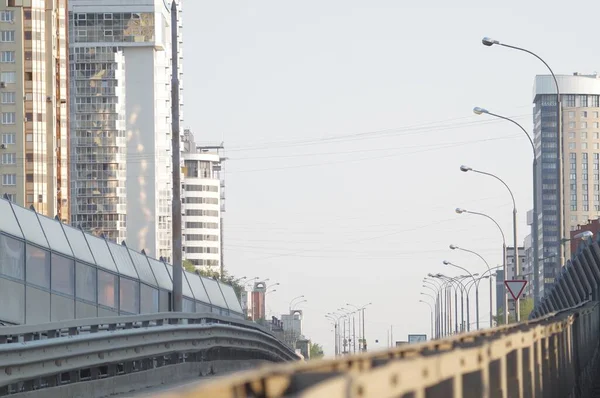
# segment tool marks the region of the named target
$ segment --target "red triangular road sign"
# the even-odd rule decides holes
[[[524,289],[528,281],[524,280],[506,280],[504,283],[514,300],[518,300]]]

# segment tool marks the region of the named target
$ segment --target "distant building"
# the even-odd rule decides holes
[[[171,17],[170,3],[158,0],[136,1],[96,0],[68,0],[69,11],[68,18],[69,35],[70,131],[71,224],[119,243],[125,239],[130,246],[145,250],[148,255],[171,260],[172,201],[171,60],[172,56]],[[182,21],[181,1],[177,0],[178,6],[177,30],[181,33]],[[179,34],[179,65],[182,65],[182,40]],[[180,66],[180,89],[183,94],[183,72]],[[45,1],[50,5],[56,1]]]
[[[69,166],[72,158],[68,158],[69,134],[67,8],[67,1],[1,1],[0,6],[0,79],[0,196],[6,195],[10,201],[26,207],[33,205],[39,213],[52,217],[57,216],[63,222],[69,223]]]
[[[535,77],[533,92],[534,108],[533,112],[534,138],[536,146],[538,185],[539,232],[539,256],[545,258],[542,272],[544,280],[542,290],[550,287],[567,259],[571,258],[572,245],[563,245],[565,258],[559,258],[558,253],[563,239],[569,238],[569,231],[577,229],[577,225],[587,223],[588,219],[597,217],[600,209],[600,76],[596,73],[587,75],[578,73],[570,75],[557,75],[556,77],[561,95],[560,102],[562,106],[562,126],[561,137],[557,136],[556,86],[553,75],[539,75]],[[562,175],[563,192],[559,192],[558,184]],[[557,156],[561,152],[562,164]],[[561,223],[563,232],[561,237],[560,230]]]
[[[280,317],[283,323],[284,335],[284,342],[290,346],[295,347],[297,341],[303,338],[303,314],[302,310],[293,310],[288,314],[284,314]]]
[[[266,316],[266,305],[265,301],[266,291],[266,282],[256,282],[251,293],[251,313],[250,318],[254,321],[264,320]]]
[[[182,204],[183,258],[189,261],[198,268],[209,269],[220,274],[223,270],[222,255],[222,215],[224,194],[222,190],[224,186],[221,171],[222,157],[216,148],[205,149],[196,146],[193,135],[190,130],[185,130],[183,144],[184,148],[183,157],[184,165],[182,187]]]

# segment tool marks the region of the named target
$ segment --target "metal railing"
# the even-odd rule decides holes
[[[268,330],[248,321],[236,320],[229,317],[212,314],[184,313],[162,313],[149,315],[83,319],[65,322],[34,325],[0,327],[0,396],[81,381],[93,380],[185,362],[195,362],[222,359],[262,359],[275,362],[292,361],[300,359],[295,352],[274,337]]]
[[[369,353],[341,359],[284,365],[236,375],[201,385],[197,388],[180,394],[170,392],[169,397],[252,397],[273,398],[299,395],[304,398],[327,398],[350,397],[364,398],[407,397],[478,397],[587,397],[591,394],[598,371],[598,347],[600,328],[600,303],[590,301],[568,309],[531,321],[461,334],[450,338],[412,345],[407,345],[387,351]]]

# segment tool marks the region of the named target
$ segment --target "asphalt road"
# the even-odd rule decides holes
[[[166,393],[171,393],[176,392],[179,390],[185,390],[196,386],[206,382],[214,380],[220,376],[211,376],[209,377],[203,377],[199,379],[188,380],[183,382],[164,385],[156,387],[123,394],[116,395],[112,397],[123,398],[146,397],[148,396]]]

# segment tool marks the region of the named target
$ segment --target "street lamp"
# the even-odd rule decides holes
[[[269,285],[265,288],[268,289],[274,286],[278,286],[281,284],[279,283],[276,283]]]
[[[295,310],[299,305],[308,301],[309,300],[306,299],[299,301],[295,303],[294,304],[291,308],[290,312]]]
[[[336,358],[338,355],[338,319],[334,317],[334,316],[330,314],[326,314],[325,317],[330,320],[334,322],[334,351]]]
[[[300,299],[306,297],[303,295],[299,295],[301,296],[298,296],[292,299],[289,304],[289,310],[290,314],[292,310],[292,304],[293,304],[295,300]]]
[[[431,335],[430,339],[433,339],[433,314],[434,312],[432,304],[427,301],[423,300],[419,300],[420,303],[423,303],[427,305],[430,309],[430,337]]]
[[[531,136],[523,126],[514,120],[510,118],[491,112],[484,108],[476,107],[473,110],[476,115],[486,114],[512,123],[518,127],[526,136],[531,146],[533,155],[533,164],[532,169],[533,175],[532,179],[533,185],[533,220],[532,229],[533,251],[533,265],[535,278],[534,279],[534,305],[537,305],[539,300],[539,277],[536,276],[539,274],[539,260],[538,262],[539,252],[538,225],[538,188],[539,182],[537,178],[537,159],[535,145]]]
[[[455,211],[458,214],[464,214],[462,213],[472,214],[484,217],[492,221],[496,226],[500,232],[502,237],[503,245],[503,264],[504,278],[506,278],[507,257],[506,242],[505,235],[502,229],[499,224],[495,219],[488,215],[480,212],[471,211],[461,208],[456,208]],[[508,293],[505,288],[504,292],[503,301],[505,324],[509,323],[508,322],[507,308],[508,304]]]
[[[365,333],[365,316],[364,314],[365,308],[373,304],[374,303],[370,302],[360,307],[349,303],[346,303],[347,306],[353,307],[358,311],[359,315],[359,351],[366,352],[367,348]],[[362,330],[362,337],[361,334],[361,328]]]
[[[491,269],[489,265],[485,259],[479,254],[477,252],[459,247],[453,244],[452,244],[448,247],[452,250],[459,250],[473,254],[477,256],[484,262],[487,267],[488,271]],[[490,327],[494,326],[493,325],[492,321],[493,311],[493,307],[492,303],[493,297],[492,285],[492,281],[490,278],[490,292],[489,296],[490,304],[489,302],[490,323]]]
[[[461,165],[460,170],[464,172],[472,171],[472,172],[493,177],[504,185],[508,191],[511,197],[513,205],[513,239],[514,251],[513,262],[516,275],[518,275],[520,271],[519,262],[519,251],[517,229],[517,215],[516,202],[512,191],[508,185],[500,178],[494,174],[474,169],[465,165]],[[505,275],[504,277],[507,281],[507,270],[505,266]],[[505,296],[505,306],[508,301],[507,296]]]
[[[482,38],[482,44],[489,47],[497,45],[526,53],[533,56],[543,63],[550,73],[554,82],[556,90],[556,111],[557,119],[556,134],[557,143],[556,147],[557,163],[557,202],[559,207],[558,216],[558,234],[561,239],[564,235],[564,205],[562,200],[563,192],[563,175],[562,130],[561,109],[560,88],[555,74],[550,66],[539,56],[533,52],[524,48],[519,47],[503,43],[489,37]],[[564,262],[564,248],[563,244],[559,244],[559,262],[557,265],[559,270]],[[539,254],[535,254],[534,268]],[[537,202],[537,197],[534,192],[534,201]],[[534,159],[536,157],[534,148]],[[537,234],[537,228],[535,233]]]
[[[469,271],[465,268],[461,266],[451,263],[450,261],[444,260],[443,263],[445,265],[449,265],[462,270],[468,273],[468,275],[472,278],[473,282],[475,280],[475,276]],[[477,329],[479,329],[479,298],[478,287],[476,287],[476,321]],[[469,307],[467,303],[467,323],[468,325],[470,321],[469,318]],[[468,294],[467,296],[467,302],[468,300]],[[462,304],[461,302],[461,306],[462,308]],[[461,311],[462,313],[462,309],[461,307]]]

